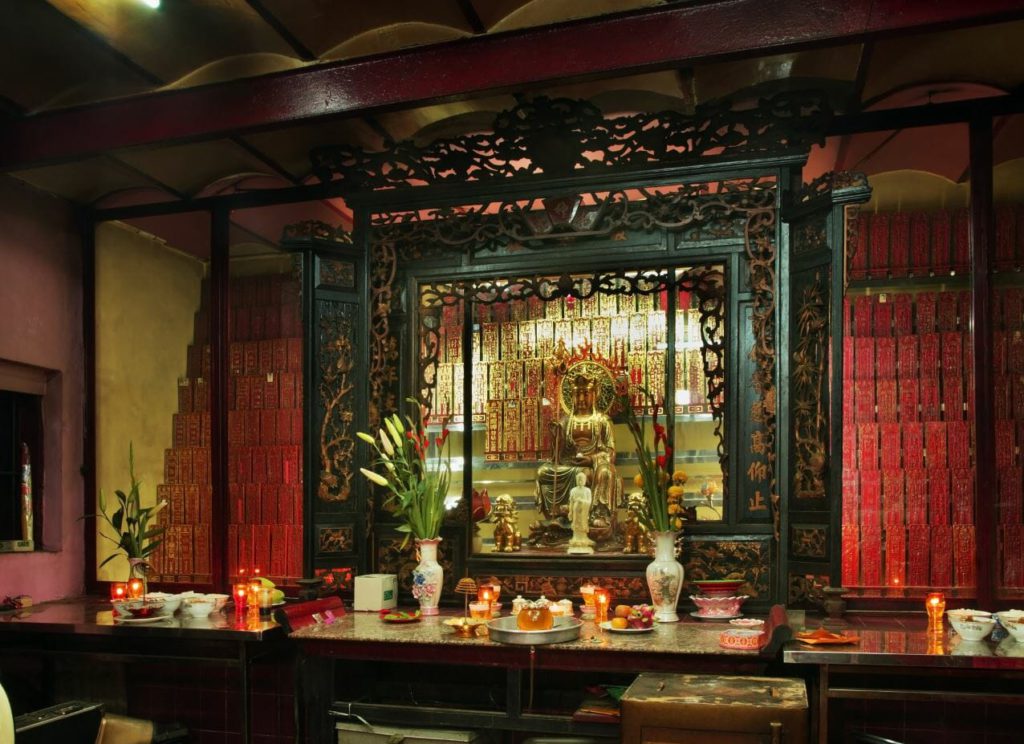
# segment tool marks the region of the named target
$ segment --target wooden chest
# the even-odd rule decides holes
[[[647,673],[639,675],[621,699],[622,744],[681,744],[691,742],[702,744],[804,744],[807,740],[809,711],[805,683],[801,680],[755,677]]]

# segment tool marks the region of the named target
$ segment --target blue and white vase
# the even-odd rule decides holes
[[[437,560],[437,547],[442,538],[433,539],[417,539],[416,543],[421,559],[412,574],[412,590],[413,596],[419,603],[421,616],[438,615],[438,605],[443,584],[443,569]]]

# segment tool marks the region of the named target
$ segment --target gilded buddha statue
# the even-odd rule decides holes
[[[597,407],[598,383],[592,376],[579,375],[572,382],[572,411],[559,420],[551,422],[553,450],[551,461],[542,463],[537,470],[535,496],[538,508],[548,520],[568,522],[570,492],[577,484],[577,474],[583,474],[592,491],[592,506],[590,512],[591,527],[607,528],[621,496],[621,483],[616,473],[614,462],[616,454],[612,419]]]

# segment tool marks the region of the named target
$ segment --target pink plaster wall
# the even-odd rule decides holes
[[[0,175],[0,358],[54,371],[44,404],[46,461],[43,477],[43,510],[44,550],[22,554],[0,554],[0,595],[30,594],[36,602],[82,593],[84,585],[83,498],[83,481],[79,471],[83,458],[83,398],[82,277],[81,242],[69,204]]]

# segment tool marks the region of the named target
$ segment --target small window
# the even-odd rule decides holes
[[[0,389],[0,552],[32,551],[37,544],[41,533],[39,501],[40,485],[35,475],[42,472],[42,396]]]

